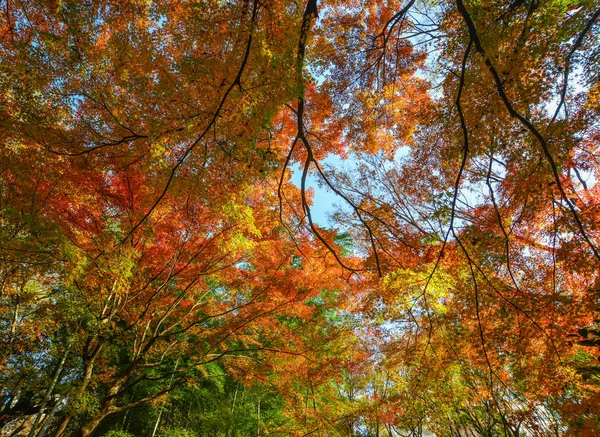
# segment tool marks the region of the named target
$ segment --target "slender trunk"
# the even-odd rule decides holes
[[[11,324],[9,338],[9,344],[12,344],[14,340],[16,333],[16,327],[17,325],[20,306],[20,300],[18,295],[16,298],[13,318]]]
[[[63,398],[59,397],[50,413],[46,419],[45,419],[39,432],[37,433],[35,437],[44,437],[45,434],[62,400],[62,399]]]
[[[161,418],[163,412],[163,408],[161,406],[160,408],[157,420],[153,430],[152,437],[155,437],[156,433],[158,429]],[[173,373],[170,378],[168,386],[169,390],[170,389],[172,385],[174,374],[175,373]],[[174,366],[173,372],[176,372],[178,367],[179,361],[179,359],[177,359]]]
[[[236,401],[239,387],[239,383],[240,382],[236,383],[236,389],[234,393],[234,396],[231,411],[233,414],[235,407]]]
[[[125,411],[123,422],[121,427],[123,431],[127,432],[129,427],[129,423],[128,421],[130,413],[131,410],[129,409]]]
[[[162,414],[163,410],[162,407],[159,411],[159,412],[155,425],[152,433],[152,437],[155,437],[156,433],[158,429]]]
[[[77,395],[82,395],[86,391],[89,384],[91,380],[93,374],[94,366],[95,359],[102,348],[100,344],[96,349],[91,356],[89,360],[85,363],[85,367],[84,378],[80,387],[78,391]],[[55,434],[55,437],[61,437],[65,431],[71,420],[73,416],[73,413],[69,413],[63,420],[59,426]]]
[[[258,399],[257,408],[257,436],[260,436],[260,398]]]
[[[49,402],[59,377],[62,372],[64,364],[72,346],[69,344],[62,357],[58,367],[55,373],[52,381],[50,386],[47,390],[44,399],[36,416],[33,424],[28,434],[28,437],[33,437],[36,430],[39,422],[43,414],[46,407]]]

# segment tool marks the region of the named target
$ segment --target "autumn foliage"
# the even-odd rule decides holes
[[[597,2],[561,0],[351,1],[18,1],[4,0],[0,16],[0,431],[3,436],[88,435],[241,436],[275,435],[380,436],[421,435],[432,432],[439,436],[600,435],[600,89],[600,10]],[[316,218],[325,208],[331,214],[327,223]]]

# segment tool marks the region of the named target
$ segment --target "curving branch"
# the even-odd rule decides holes
[[[562,106],[565,104],[565,114],[568,115],[565,102],[566,95],[568,84],[568,77],[569,77],[572,59],[575,53],[581,46],[585,37],[596,21],[600,16],[600,9],[598,9],[588,21],[586,25],[577,38],[565,60],[564,73],[563,81],[559,103],[552,118],[551,122],[554,122],[560,112]]]
[[[296,66],[296,83],[298,95],[298,106],[296,111],[297,121],[297,134],[287,158],[285,166],[287,167],[292,152],[297,143],[301,142],[307,153],[307,157],[304,163],[301,180],[301,199],[304,212],[311,230],[317,238],[335,258],[337,263],[346,269],[355,272],[356,270],[346,265],[332,246],[326,240],[316,226],[313,221],[310,208],[306,194],[306,181],[311,164],[319,165],[314,156],[311,143],[307,139],[304,129],[304,114],[305,110],[304,81],[303,74],[307,40],[313,22],[317,16],[317,0],[309,0],[303,15],[297,51]],[[279,194],[281,203],[281,188]]]
[[[562,184],[556,163],[549,149],[547,141],[533,123],[518,112],[513,105],[505,91],[504,86],[498,72],[492,63],[481,43],[474,23],[462,0],[456,0],[457,9],[467,25],[468,31],[470,38],[475,45],[476,51],[483,56],[485,64],[493,78],[498,93],[503,103],[510,115],[518,120],[538,141],[542,149],[545,158],[551,168],[555,182],[559,190],[562,199],[571,213],[583,238],[593,253],[596,259],[600,262],[600,253],[588,235],[580,218],[573,204],[569,198]]]
[[[250,21],[250,30],[242,62],[234,79],[225,92],[211,119],[205,128],[200,134],[185,151],[183,155],[179,158],[170,173],[166,183],[163,189],[153,204],[140,220],[134,225],[121,241],[122,242],[126,241],[149,217],[166,195],[176,175],[178,170],[187,158],[202,140],[214,126],[232,90],[237,86],[241,89],[241,79],[247,63],[252,45],[254,28],[257,18],[258,10],[260,2],[257,0],[253,4],[252,15]]]

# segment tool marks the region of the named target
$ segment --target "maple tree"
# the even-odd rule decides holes
[[[598,164],[600,70],[599,9],[597,1],[377,1],[171,1],[160,2],[120,1],[3,2],[0,23],[0,302],[0,427],[36,437],[113,432],[207,434],[212,427],[225,435],[287,434],[292,435],[418,435],[428,430],[440,435],[595,435],[599,432],[598,305],[600,246]],[[315,180],[341,203],[327,226],[313,219],[320,197],[310,185]],[[204,407],[201,415],[180,412],[187,401]],[[299,168],[299,184],[293,184],[292,170]],[[149,422],[135,428],[132,416]]]

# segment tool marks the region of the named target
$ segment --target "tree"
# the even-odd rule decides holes
[[[321,262],[319,251],[306,235],[295,234],[294,244],[278,226],[270,190],[278,149],[271,150],[268,124],[294,87],[280,67],[295,51],[295,44],[282,38],[288,21],[301,16],[303,10],[273,9],[254,3],[199,5],[180,3],[148,5],[99,2],[86,5],[71,3],[7,6],[1,54],[8,67],[3,73],[5,160],[4,180],[15,187],[6,193],[3,208],[7,242],[21,231],[25,244],[34,239],[32,254],[49,252],[50,270],[32,271],[30,258],[6,260],[7,298],[15,302],[6,315],[9,345],[31,325],[38,335],[24,338],[22,349],[7,351],[6,420],[68,402],[58,413],[57,436],[66,431],[89,435],[105,417],[156,399],[197,377],[203,367],[219,359],[231,373],[239,360],[258,360],[262,354],[302,353],[303,347],[278,320],[284,314],[306,319],[314,308],[304,303],[325,287],[334,287],[338,269],[328,261]],[[25,310],[15,287],[23,288],[39,275],[43,278],[39,293],[48,304],[44,309],[34,300]],[[47,356],[49,370],[35,383],[22,379],[25,363],[15,361],[25,346],[31,350],[29,367],[39,367]],[[49,229],[48,236],[25,227],[36,220]],[[9,246],[5,251],[13,258],[24,250]],[[36,394],[27,407],[18,404],[30,393]],[[65,354],[68,366],[51,367]],[[300,271],[295,266],[301,253],[305,264]],[[163,381],[140,390],[146,381]],[[55,374],[61,383],[47,387]],[[30,202],[29,211],[19,207]],[[46,388],[49,398],[41,402]]]
[[[478,391],[483,391],[488,417],[502,432],[509,433],[507,423],[536,430],[544,422],[539,414],[551,410],[559,424],[557,432],[566,429],[592,430],[598,425],[574,420],[573,412],[555,399],[575,395],[583,406],[595,402],[594,388],[589,392],[564,359],[574,353],[565,336],[579,326],[587,326],[594,316],[589,310],[596,304],[598,264],[594,189],[595,165],[589,165],[596,149],[595,73],[598,5],[542,4],[531,2],[465,4],[459,1],[425,9],[408,2],[405,8],[396,8],[397,16],[378,11],[384,22],[377,26],[385,32],[347,32],[348,46],[357,48],[355,53],[376,56],[372,64],[362,60],[363,69],[355,69],[356,90],[369,87],[359,81],[372,76],[378,78],[377,89],[384,89],[386,60],[393,48],[384,39],[411,35],[433,49],[426,64],[440,85],[417,119],[417,126],[394,163],[383,154],[357,161],[354,172],[331,171],[325,176],[335,181],[356,215],[340,215],[340,222],[354,229],[355,240],[369,252],[372,269],[384,278],[383,286],[374,285],[372,305],[386,324],[397,319],[405,325],[387,355],[400,354],[404,361],[414,356],[452,356],[419,362],[416,371],[432,378],[436,367],[449,360],[476,370]],[[345,20],[359,19],[363,29],[369,22],[366,7],[342,13]],[[332,83],[352,76],[343,70],[350,62],[338,69],[330,66]],[[436,347],[436,338],[451,327],[452,337]],[[572,85],[574,62],[580,67],[579,88]],[[372,114],[385,114],[386,99],[374,99],[381,108]],[[439,304],[444,304],[444,318],[437,315]],[[471,402],[460,407],[474,414]],[[392,27],[398,24],[408,27],[403,31]],[[448,350],[448,342],[461,344]]]
[[[600,257],[598,215],[599,42],[597,1],[353,1],[172,1],[162,2],[4,2],[0,24],[0,129],[2,161],[0,171],[0,324],[2,328],[0,425],[33,417],[32,435],[76,433],[86,436],[143,407],[156,413],[195,383],[208,384],[218,367],[228,385],[256,391],[258,435],[262,430],[258,415],[261,393],[273,400],[277,418],[290,432],[391,435],[404,432],[504,434],[597,432],[594,331]],[[328,226],[316,224],[311,177],[335,195],[342,204]],[[229,393],[211,385],[210,398],[221,399]],[[300,184],[292,183],[292,169],[300,167]]]

